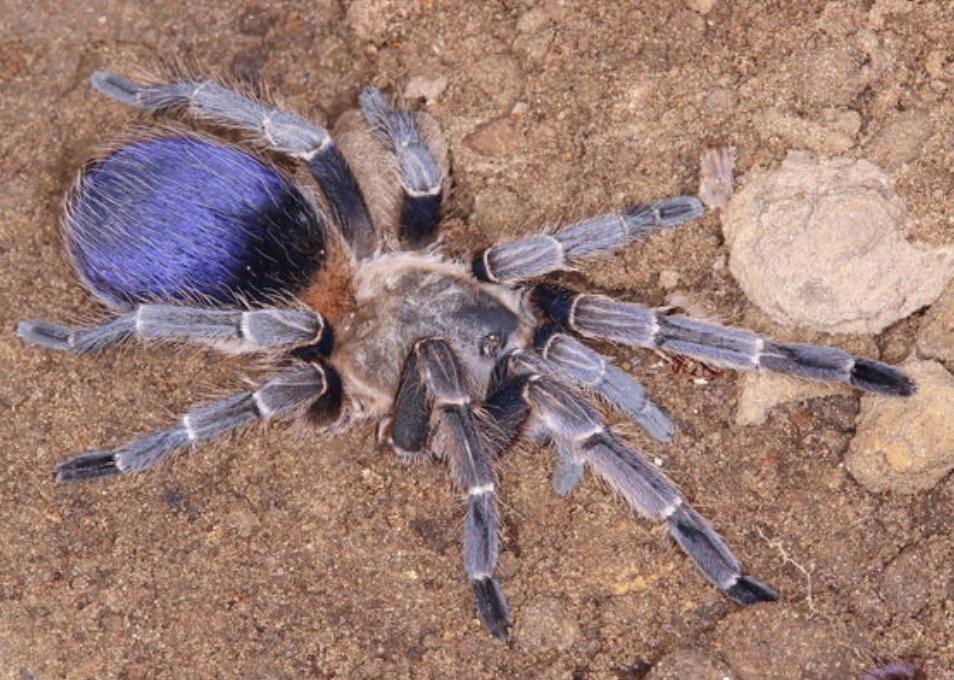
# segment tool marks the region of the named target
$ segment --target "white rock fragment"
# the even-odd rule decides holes
[[[923,358],[931,358],[946,362],[954,362],[954,284],[940,296],[938,300],[926,313],[921,323],[917,338],[917,354]]]
[[[404,93],[404,97],[408,100],[415,100],[422,99],[429,105],[434,105],[446,89],[448,85],[448,78],[442,75],[417,75],[411,77],[408,81]]]
[[[919,384],[918,392],[910,398],[896,399],[866,395],[862,399],[856,434],[849,447],[846,464],[852,476],[870,491],[879,492],[914,493],[931,488],[954,468],[954,429],[950,424],[954,406],[954,378],[938,362],[913,360],[899,367]]]
[[[843,159],[818,160],[808,153],[791,153],[778,169],[753,175],[730,199],[722,216],[723,230],[730,249],[730,269],[749,299],[779,323],[809,327],[815,330],[838,333],[876,333],[936,299],[954,275],[954,248],[929,249],[910,244],[904,236],[909,218],[903,199],[895,192],[886,173],[865,160]]]
[[[721,143],[708,145],[703,151],[700,163],[700,184],[698,195],[703,204],[711,210],[724,208],[733,187],[734,166],[736,155],[736,147]]]

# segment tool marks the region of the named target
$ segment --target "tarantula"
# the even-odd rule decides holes
[[[559,495],[571,492],[587,464],[641,515],[667,525],[672,536],[711,584],[741,605],[779,598],[771,588],[742,573],[740,564],[710,524],[689,506],[674,484],[605,425],[591,399],[595,394],[663,442],[672,439],[673,424],[639,384],[573,335],[685,355],[707,363],[737,369],[761,368],[817,380],[848,383],[865,390],[904,397],[917,389],[912,380],[888,365],[826,347],[776,343],[743,330],[720,327],[540,281],[539,277],[703,215],[701,202],[690,195],[669,198],[579,222],[559,231],[490,246],[465,263],[444,256],[435,241],[447,188],[447,158],[433,118],[401,108],[372,87],[360,94],[360,111],[342,116],[335,135],[292,113],[265,105],[208,80],[141,84],[114,73],[96,72],[91,85],[106,96],[150,113],[172,113],[247,136],[235,142],[172,125],[137,134],[87,164],[69,196],[64,223],[65,248],[82,281],[114,314],[102,325],[74,329],[48,321],[23,321],[16,330],[21,339],[48,349],[90,354],[134,338],[200,343],[223,351],[257,353],[269,359],[273,376],[252,390],[190,410],[172,426],[112,450],[84,453],[55,466],[55,481],[83,480],[146,471],[179,450],[229,434],[256,421],[300,419],[328,431],[373,418],[401,457],[433,456],[444,460],[466,500],[462,557],[481,621],[492,636],[507,639],[511,623],[508,606],[494,575],[499,549],[494,461],[521,436],[552,442],[560,456],[552,482]],[[267,156],[303,162],[321,190],[312,195]]]

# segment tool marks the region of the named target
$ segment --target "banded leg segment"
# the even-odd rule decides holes
[[[266,106],[211,81],[193,81],[148,85],[137,83],[121,75],[105,71],[96,71],[91,78],[92,86],[106,96],[132,107],[154,112],[182,110],[194,117],[214,120],[250,132],[263,140],[270,149],[304,161],[325,194],[348,243],[357,257],[362,258],[372,254],[376,245],[376,237],[364,198],[350,168],[326,130],[290,112]]]
[[[88,452],[57,465],[54,471],[54,479],[59,482],[91,479],[119,474],[138,473],[154,467],[175,452],[193,445],[219,438],[257,421],[286,420],[315,409],[325,410],[333,402],[341,400],[340,384],[331,367],[318,363],[296,367],[263,384],[255,390],[239,394],[190,410],[171,427],[149,435],[115,450]]]
[[[534,336],[534,345],[543,358],[551,364],[563,375],[582,387],[593,390],[609,402],[612,406],[637,423],[651,436],[658,441],[671,442],[675,427],[664,411],[650,399],[644,387],[614,366],[603,356],[586,347],[569,335],[560,332],[555,324],[543,324]]]
[[[499,557],[499,523],[495,506],[495,477],[491,460],[480,432],[475,408],[470,397],[467,373],[450,345],[445,340],[429,339],[417,343],[406,361],[395,403],[391,437],[399,452],[418,452],[426,445],[438,456],[447,460],[454,480],[466,494],[467,509],[464,524],[463,561],[476,601],[481,622],[492,635],[501,639],[509,639],[510,618],[505,598],[493,574]]]
[[[393,154],[397,161],[403,193],[400,220],[401,240],[413,247],[421,247],[432,240],[439,220],[442,197],[442,172],[413,114],[392,105],[377,88],[368,88],[359,96],[361,111],[376,138]]]
[[[701,216],[704,210],[700,201],[695,197],[682,196],[669,198],[638,206],[622,212],[598,216],[549,235],[541,235],[510,243],[495,245],[477,253],[472,262],[473,273],[480,280],[486,282],[501,282],[527,279],[570,267],[582,258],[619,247],[659,229],[674,227]]]
[[[539,284],[532,290],[531,299],[540,311],[561,326],[589,338],[606,339],[628,345],[662,350],[691,357],[709,364],[740,370],[759,368],[811,380],[846,383],[863,390],[891,396],[911,396],[918,386],[903,373],[884,363],[852,355],[837,348],[805,344],[781,344],[744,330],[724,327],[679,316],[667,316],[641,305],[616,301],[609,297],[579,293],[553,284]]]
[[[266,309],[254,310],[224,310],[163,304],[140,304],[131,312],[119,316],[99,326],[75,329],[48,321],[39,320],[19,322],[16,333],[21,339],[47,349],[85,354],[97,352],[132,338],[220,344],[233,351],[252,351],[284,346],[310,346],[326,357],[331,352],[333,343],[332,330],[317,313],[307,310]]]
[[[624,498],[631,507],[644,517],[657,522],[667,522],[670,533],[710,583],[740,604],[750,604],[778,599],[778,595],[764,584],[743,574],[738,561],[711,525],[690,507],[670,480],[619,439],[603,425],[594,409],[577,395],[550,378],[542,376],[528,383],[525,395],[527,402],[560,451],[565,496],[579,477],[581,460],[589,466]]]

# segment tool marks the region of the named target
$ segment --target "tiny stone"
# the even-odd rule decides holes
[[[259,520],[254,513],[247,509],[238,509],[229,514],[226,521],[236,532],[241,538],[248,538],[252,535],[259,524]]]
[[[931,78],[942,80],[954,76],[954,50],[935,49],[928,54],[924,61],[924,65],[925,69]]]
[[[687,4],[688,8],[699,13],[704,15],[709,13],[713,8],[716,3],[716,0],[687,0]]]
[[[518,119],[525,115],[528,111],[529,107],[528,103],[524,102],[517,102],[513,107],[510,114],[511,118]]]
[[[501,118],[480,126],[464,138],[463,142],[467,147],[484,156],[496,157],[509,156],[516,150],[521,141],[521,136],[511,121],[505,118]]]
[[[703,151],[700,162],[700,184],[698,195],[703,204],[711,210],[720,209],[724,207],[733,188],[734,166],[736,155],[736,150],[734,146],[720,143],[707,146]]]
[[[409,100],[418,100],[423,99],[428,105],[432,105],[436,102],[446,89],[448,84],[448,80],[444,75],[432,76],[417,75],[410,78],[405,88],[404,97]]]
[[[662,287],[667,290],[671,290],[678,285],[680,278],[678,271],[666,269],[668,270],[662,270],[659,274],[659,282]]]
[[[547,649],[565,651],[579,640],[581,631],[578,623],[573,614],[574,610],[568,607],[559,599],[552,597],[540,597],[521,608],[523,612],[518,622],[517,638],[522,646],[532,650]]]

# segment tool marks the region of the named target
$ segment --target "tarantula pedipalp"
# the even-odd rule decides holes
[[[672,437],[673,425],[640,385],[572,335],[681,354],[735,369],[762,368],[892,395],[911,395],[916,385],[892,367],[831,348],[773,342],[742,330],[725,328],[538,281],[539,277],[703,214],[698,198],[676,197],[589,219],[554,233],[494,245],[476,254],[469,265],[447,258],[433,245],[445,192],[446,164],[430,131],[436,126],[428,117],[398,108],[375,89],[364,90],[350,129],[333,138],[327,131],[293,114],[267,106],[206,80],[142,85],[114,73],[98,72],[91,78],[95,89],[120,102],[154,113],[174,111],[251,134],[263,150],[303,161],[322,191],[317,203],[259,152],[181,128],[161,128],[126,141],[86,166],[69,198],[64,226],[66,248],[84,284],[116,314],[99,327],[71,328],[48,321],[23,321],[16,332],[26,341],[53,350],[92,353],[132,338],[201,343],[229,351],[260,353],[273,361],[274,375],[253,390],[195,408],[170,427],[115,449],[82,454],[56,466],[56,481],[83,480],[147,470],[178,450],[231,433],[256,421],[303,419],[326,430],[373,418],[388,424],[394,450],[408,456],[431,454],[446,461],[466,500],[463,558],[482,624],[496,637],[509,637],[510,614],[494,573],[499,552],[494,460],[521,435],[552,441],[560,455],[553,487],[568,495],[588,465],[643,516],[663,523],[709,582],[742,605],[778,598],[770,588],[743,574],[739,563],[711,525],[690,507],[672,482],[605,426],[587,394],[596,394],[664,442]],[[370,176],[351,171],[357,153],[372,153],[378,164]]]

